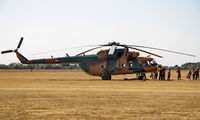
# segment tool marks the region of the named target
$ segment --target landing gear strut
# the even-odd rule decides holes
[[[111,80],[112,76],[111,78],[111,75],[107,74],[104,74],[100,77],[102,77],[102,80]]]
[[[142,76],[138,76],[138,80],[143,80],[145,78]]]
[[[146,80],[146,76],[145,73],[140,73],[142,74],[137,74],[138,76],[138,80]]]

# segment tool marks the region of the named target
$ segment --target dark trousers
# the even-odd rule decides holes
[[[196,78],[195,74],[192,74],[193,78],[194,81],[196,79],[195,76]]]

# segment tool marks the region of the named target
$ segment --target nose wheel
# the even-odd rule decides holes
[[[111,78],[111,75],[107,74],[104,74],[100,77],[102,77],[102,80],[111,80],[112,76]]]

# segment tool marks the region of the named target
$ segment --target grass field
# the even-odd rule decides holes
[[[71,71],[61,70],[57,71],[53,70],[45,71],[41,70],[31,72],[23,70],[10,70],[5,71],[1,70],[0,73],[0,120],[200,120],[200,81],[189,80],[185,79],[186,70],[182,72],[183,76],[183,80],[176,80],[174,71],[171,81],[167,81],[149,80],[145,81],[131,80],[123,80],[124,76],[129,78],[134,77],[136,75],[117,76],[113,76],[113,80],[109,81],[103,81],[98,77],[90,76],[80,71]]]

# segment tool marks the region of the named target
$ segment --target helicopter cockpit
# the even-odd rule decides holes
[[[150,61],[149,60],[149,64],[152,66],[158,65],[156,61],[153,59]]]
[[[156,61],[153,59],[150,60],[144,61],[143,60],[142,65],[145,67],[157,66],[158,65]]]

